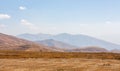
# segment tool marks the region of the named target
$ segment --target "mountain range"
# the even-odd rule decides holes
[[[39,42],[42,41],[41,43],[45,44],[45,45],[51,46],[52,44],[50,44],[54,42],[54,43],[57,43],[57,45],[54,45],[58,47],[60,46],[61,48],[64,48],[64,46],[65,46],[65,48],[74,48],[74,49],[77,49],[77,48],[82,48],[82,47],[90,47],[90,46],[100,47],[106,49],[110,51],[110,50],[113,50],[116,49],[116,50],[119,49],[120,50],[120,45],[116,44],[89,36],[92,36],[82,35],[82,34],[79,34],[79,35],[72,35],[72,34],[62,33],[62,34],[58,34],[58,35],[49,35],[49,34],[21,34],[21,35],[19,35],[16,37],[23,38],[23,39],[30,40],[30,41],[39,41]],[[58,40],[61,45],[58,45]],[[52,41],[49,40],[49,39],[52,39]],[[61,45],[65,45],[61,47]],[[68,47],[66,47],[67,45]],[[53,40],[54,40],[54,41]]]
[[[33,51],[48,52],[109,52],[120,53],[120,50],[112,48],[114,49],[109,51],[105,48],[97,46],[93,46],[79,47],[72,45],[71,45],[67,43],[62,42],[57,40],[51,39],[42,40],[36,41],[32,41],[24,39],[14,36],[4,34],[0,33],[0,50],[13,50],[28,51]]]

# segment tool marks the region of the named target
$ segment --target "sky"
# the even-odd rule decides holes
[[[115,43],[120,44],[120,0],[0,0],[0,33],[4,33],[12,35],[16,35],[26,33],[30,33],[34,34],[38,33],[57,34],[61,33],[80,34],[90,35],[91,36],[109,41]]]

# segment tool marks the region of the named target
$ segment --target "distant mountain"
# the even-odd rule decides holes
[[[107,50],[120,49],[120,45],[109,42],[102,40],[89,36],[80,34],[78,35],[73,35],[65,33],[61,33],[63,34],[54,35],[44,34],[35,34],[37,35],[33,34],[35,35],[31,34],[24,34],[18,35],[18,37],[26,39],[33,41],[39,41],[44,40],[51,39],[65,43],[71,45],[78,47],[82,47],[95,46],[101,47],[107,49]]]
[[[61,49],[71,49],[80,48],[72,45],[71,45],[58,41],[51,39],[46,39],[48,40],[36,41],[36,43],[37,43],[45,45],[51,47],[55,47]]]
[[[17,50],[30,51],[46,51],[44,52],[49,51],[53,51],[50,49],[48,49],[48,47],[41,45],[39,45],[31,41],[24,40],[24,39],[17,38],[13,36],[0,33],[0,50]]]

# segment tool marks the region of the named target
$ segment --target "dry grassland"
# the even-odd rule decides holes
[[[120,71],[120,60],[110,60],[106,59],[108,60],[94,59],[84,59],[76,58],[66,59],[62,58],[56,59],[38,58],[39,59],[32,58],[28,58],[30,59],[0,59],[0,71]]]

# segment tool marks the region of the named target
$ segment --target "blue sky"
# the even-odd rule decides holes
[[[116,43],[120,44],[120,31],[119,33],[120,27],[120,0],[0,0],[0,32],[14,35],[25,33],[41,33],[56,34],[63,33],[80,34],[84,34],[92,36]]]

